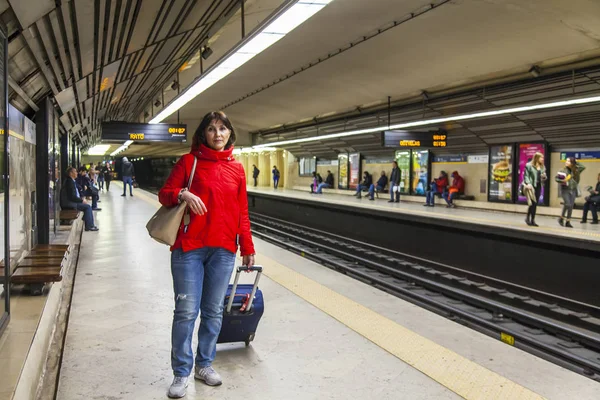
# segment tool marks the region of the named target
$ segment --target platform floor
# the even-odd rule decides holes
[[[266,309],[254,342],[249,348],[236,344],[219,345],[214,365],[224,378],[223,386],[215,388],[191,381],[187,399],[458,399],[508,398],[513,399],[563,398],[595,399],[600,391],[600,384],[473,331],[374,288],[256,239],[257,259],[266,269],[261,285],[266,301]],[[76,280],[57,399],[164,399],[172,376],[170,369],[170,335],[173,301],[168,248],[149,239],[144,224],[159,206],[155,196],[137,190],[134,197],[120,197],[120,187],[114,183],[112,192],[102,195],[102,212],[98,213],[99,232],[84,234]]]
[[[591,212],[587,224],[581,224],[578,218],[573,218],[572,222],[573,228],[566,228],[559,225],[556,217],[537,215],[536,222],[540,227],[530,227],[525,224],[525,215],[513,212],[487,211],[463,208],[447,208],[444,201],[436,198],[436,207],[424,207],[423,204],[412,202],[388,203],[389,198],[387,194],[380,195],[380,199],[371,202],[366,195],[359,199],[352,196],[330,193],[326,193],[319,195],[311,194],[308,190],[304,192],[290,189],[279,189],[255,187],[248,186],[248,192],[265,193],[273,195],[335,204],[339,204],[368,209],[375,209],[398,213],[403,213],[447,220],[454,220],[469,223],[496,227],[500,226],[508,229],[532,232],[532,231],[547,235],[580,239],[586,241],[600,243],[600,225],[591,225]]]

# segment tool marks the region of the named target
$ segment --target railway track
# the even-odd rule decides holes
[[[600,381],[600,309],[594,306],[474,273],[465,270],[339,236],[256,213],[251,213],[253,235],[308,258],[406,300],[528,352],[577,372],[594,380]]]

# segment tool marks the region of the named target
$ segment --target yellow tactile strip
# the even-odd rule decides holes
[[[295,271],[280,264],[268,257],[258,254],[256,263],[265,266],[264,275],[324,312],[383,349],[465,399],[481,400],[488,399],[508,399],[515,400],[544,399],[540,395],[496,373],[469,360],[446,348],[407,329],[393,321]],[[157,208],[161,205],[144,192],[140,197]]]
[[[466,399],[544,399],[540,395],[485,368],[411,331],[352,300],[286,267],[263,255],[257,255],[257,262],[265,267],[263,274],[380,347],[462,397]]]

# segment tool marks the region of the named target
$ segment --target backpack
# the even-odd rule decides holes
[[[281,176],[280,175],[280,173],[278,169],[275,169],[274,171],[274,175],[277,177]]]

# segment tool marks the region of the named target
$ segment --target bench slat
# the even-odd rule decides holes
[[[62,280],[61,272],[62,268],[58,267],[48,267],[44,268],[19,268],[15,271],[11,277],[11,283],[37,283],[54,282],[58,282]]]

